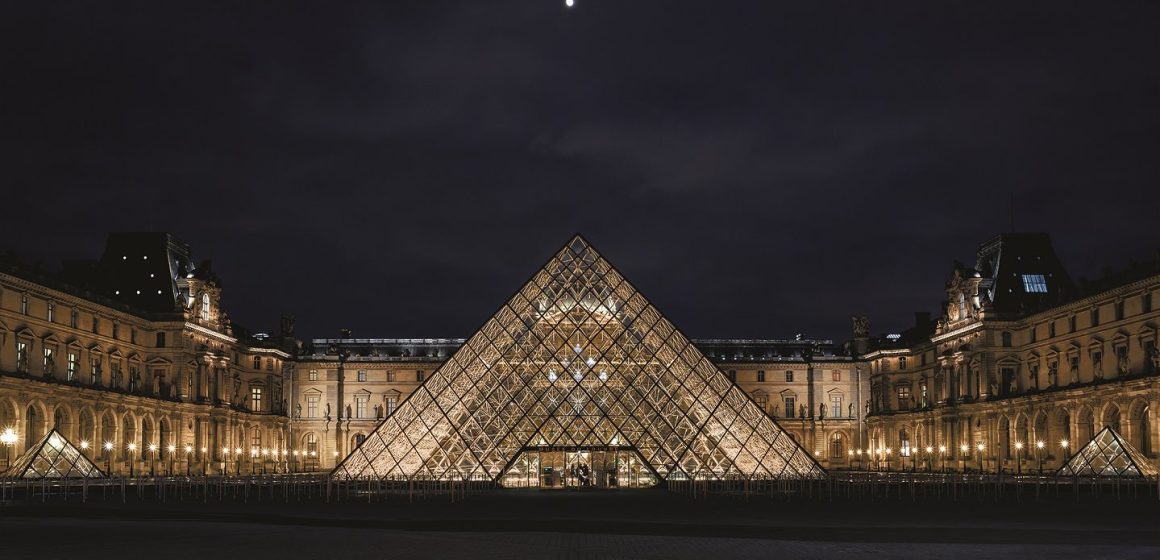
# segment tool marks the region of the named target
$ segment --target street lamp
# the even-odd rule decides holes
[[[945,455],[947,451],[947,447],[944,445],[940,445],[938,449],[940,456],[940,470],[945,472],[946,468],[945,461]]]
[[[960,447],[960,451],[961,471],[965,473],[966,471],[965,463],[967,454],[969,449],[969,446],[963,443]]]
[[[130,452],[130,476],[131,478],[135,476],[135,452],[137,448],[136,443],[128,443],[127,448]]]
[[[106,468],[107,474],[111,474],[111,461],[112,451],[114,447],[113,443],[109,441],[106,441],[103,446],[106,456],[107,461]]]
[[[1021,475],[1021,455],[1024,444],[1017,441],[1014,445],[1016,452],[1017,475]]]
[[[6,448],[6,459],[5,470],[11,466],[11,449],[19,439],[17,434],[14,429],[10,427],[6,427],[0,435],[0,441]]]
[[[978,455],[978,459],[980,474],[984,473],[983,472],[983,453],[985,449],[985,445],[982,441],[977,444]]]
[[[187,476],[191,475],[191,460],[193,450],[192,446],[188,444],[184,446],[184,450],[187,456]]]
[[[230,451],[229,447],[222,447],[222,453],[221,470],[223,475],[228,475],[227,462]]]
[[[173,465],[175,457],[176,450],[176,446],[174,444],[169,444],[166,448],[166,450],[169,454],[168,469],[167,475],[172,477],[173,473]]]
[[[1037,440],[1036,443],[1039,475],[1042,475],[1043,467],[1043,451],[1045,447],[1045,442],[1041,440]]]
[[[158,449],[157,445],[152,443],[148,445],[148,449],[150,453],[150,476],[152,477],[156,476],[155,471],[156,454]]]
[[[885,450],[886,470],[889,471],[890,469],[890,456],[892,452],[891,448],[887,447]]]
[[[926,455],[927,453],[928,472],[931,472],[933,469],[933,449],[930,445],[925,448]]]
[[[200,449],[201,455],[201,463],[203,467],[203,471],[202,475],[205,476],[207,475],[207,456],[206,458],[207,450],[206,446]]]

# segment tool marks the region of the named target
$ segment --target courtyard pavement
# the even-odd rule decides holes
[[[941,559],[962,558],[1160,558],[1160,503],[1107,501],[1000,504],[981,502],[850,502],[842,503],[774,501],[758,498],[747,501],[720,497],[698,500],[657,490],[574,493],[543,491],[510,491],[473,495],[454,505],[445,497],[409,505],[404,498],[373,503],[253,503],[184,501],[13,503],[0,507],[0,548],[3,558],[247,558],[470,558],[661,559],[770,558],[857,557]]]

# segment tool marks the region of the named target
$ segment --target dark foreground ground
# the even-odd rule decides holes
[[[456,504],[444,497],[410,505],[405,499],[372,503],[258,503],[145,500],[37,503],[17,501],[0,507],[0,558],[70,558],[247,558],[315,558],[324,559],[367,558],[622,558],[626,559],[727,558],[1038,558],[1160,558],[1160,503],[1140,500],[1054,501],[1050,503],[926,502],[793,502],[717,497],[701,500],[657,490],[575,493],[509,490],[469,496]]]

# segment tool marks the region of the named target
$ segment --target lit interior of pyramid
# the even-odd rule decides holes
[[[808,455],[579,236],[570,242],[356,449],[334,471],[338,478],[495,480],[507,485],[540,485],[545,471],[621,484],[644,484],[661,479],[794,478],[822,476],[822,470]]]

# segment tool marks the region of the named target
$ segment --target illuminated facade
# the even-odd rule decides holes
[[[1095,282],[1073,283],[1044,234],[1004,234],[980,246],[975,267],[956,265],[946,285],[947,301],[937,322],[920,318],[915,327],[893,338],[874,341],[863,356],[871,375],[870,415],[867,421],[874,465],[882,467],[974,469],[1025,472],[1059,468],[1077,447],[1088,443],[1104,427],[1111,427],[1145,457],[1154,461],[1160,448],[1160,428],[1155,410],[1160,397],[1160,357],[1157,334],[1160,316],[1152,302],[1160,288],[1160,263],[1139,264]]]
[[[696,352],[722,373],[730,385],[700,395],[744,395],[744,407],[732,396],[728,406],[756,432],[752,410],[767,416],[825,469],[912,468],[1051,470],[1109,425],[1146,460],[1155,460],[1160,446],[1160,425],[1154,408],[1160,396],[1160,355],[1157,351],[1159,313],[1153,303],[1160,281],[1157,264],[1139,265],[1096,282],[1072,282],[1043,235],[1003,235],[981,246],[974,267],[956,265],[947,284],[947,300],[937,320],[920,314],[914,328],[887,337],[871,337],[866,319],[856,318],[851,343],[822,340],[695,340],[680,349],[651,342],[628,349],[596,316],[572,324],[577,330],[564,337],[555,325],[527,326],[529,338],[542,341],[536,351],[554,357],[576,335],[598,365],[603,356],[637,351],[663,362],[666,353]],[[221,306],[221,285],[208,263],[194,267],[188,247],[166,234],[113,234],[100,262],[72,264],[57,275],[0,258],[0,417],[2,464],[11,463],[55,427],[100,468],[113,472],[270,472],[276,470],[330,470],[383,424],[399,426],[406,403],[417,394],[435,399],[435,372],[456,366],[476,379],[500,373],[475,371],[451,357],[459,352],[480,353],[467,339],[326,338],[302,344],[293,339],[293,321],[284,321],[278,336],[252,335],[230,322]],[[672,472],[744,472],[726,450],[724,462],[702,441],[690,460],[653,433],[642,451],[619,424],[595,423],[582,402],[580,418],[595,429],[579,439],[562,417],[534,412],[559,430],[546,432],[539,458],[528,455],[533,444],[505,442],[505,453],[516,453],[512,466],[495,457],[479,462],[487,476],[522,463],[523,484],[530,484],[529,465],[552,463],[570,476],[577,458],[606,475],[622,460],[640,465],[638,481]],[[573,393],[593,402],[635,388],[632,383],[604,393],[589,386],[599,382],[600,369],[584,373]],[[526,388],[573,407],[541,370]],[[679,412],[700,427],[706,403],[680,402]],[[616,422],[639,421],[644,401],[636,401]],[[497,356],[514,369],[512,352],[532,350],[515,346]],[[624,301],[618,274],[604,286]],[[556,364],[557,384],[566,378],[562,361]],[[636,475],[618,473],[618,483],[628,485]],[[689,372],[708,384],[706,369]],[[670,425],[676,431],[691,435],[690,427]],[[610,442],[622,435],[623,449]]]
[[[61,273],[51,274],[12,260],[0,261],[0,429],[11,430],[1,458],[7,464],[34,446],[54,427],[101,468],[112,473],[251,471],[273,470],[283,455],[289,422],[282,402],[283,367],[292,362],[293,352],[235,330],[220,305],[220,283],[207,262],[194,267],[188,246],[166,234],[112,234],[100,262],[72,263]]]
[[[334,469],[336,477],[456,480],[496,480],[507,486],[648,486],[660,479],[817,478],[825,474],[809,453],[783,431],[758,405],[665,319],[583,239],[576,237],[568,244]]]

